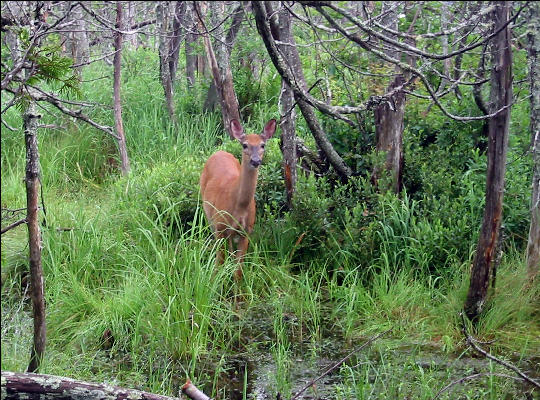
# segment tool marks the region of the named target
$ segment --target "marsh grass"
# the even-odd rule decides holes
[[[231,278],[236,264],[230,258],[218,269],[213,260],[218,243],[213,240],[198,200],[198,174],[203,161],[217,148],[240,150],[222,131],[219,114],[193,112],[203,100],[201,87],[178,101],[179,125],[169,125],[155,69],[155,59],[141,49],[133,58],[125,77],[125,125],[133,171],[129,177],[118,176],[114,142],[102,133],[66,123],[66,129],[39,133],[44,201],[47,211],[42,226],[48,333],[48,342],[41,372],[143,389],[174,396],[187,376],[212,396],[226,398],[228,381],[220,379],[230,373],[230,358],[239,354],[244,361],[264,354],[270,356],[273,374],[272,391],[288,398],[293,391],[297,359],[305,359],[312,376],[320,372],[316,360],[330,355],[335,357],[374,334],[392,327],[392,340],[382,341],[356,363],[343,366],[332,389],[338,398],[428,398],[456,374],[441,371],[439,366],[420,366],[414,356],[407,358],[402,353],[420,354],[420,347],[402,349],[412,342],[432,345],[432,356],[456,358],[465,351],[458,318],[467,290],[470,252],[461,260],[453,250],[444,253],[446,227],[421,218],[419,199],[380,199],[381,219],[373,225],[373,258],[359,259],[353,232],[332,230],[327,236],[334,245],[311,252],[308,245],[323,246],[329,244],[298,229],[297,219],[281,209],[283,193],[275,185],[280,180],[278,140],[270,144],[261,175],[258,218],[244,266],[244,281],[237,283]],[[517,249],[509,249],[498,271],[495,295],[474,334],[482,339],[497,339],[490,348],[497,353],[518,354],[518,362],[540,352],[537,302],[539,293],[538,285],[525,289],[525,264]],[[25,371],[31,342],[31,324],[26,275],[26,232],[22,226],[2,236],[2,370]],[[2,134],[2,206],[24,207],[24,150],[21,132]],[[480,394],[500,398],[516,388],[506,380],[492,378],[463,389],[464,398],[479,398]],[[87,86],[88,97],[105,104],[110,103],[110,80],[100,79]],[[312,207],[330,205],[310,178],[302,182]],[[248,398],[255,366],[246,361],[239,378],[243,398]],[[249,122],[246,130],[257,130],[276,109],[259,105],[260,116]],[[112,125],[112,111],[101,107],[92,117]],[[109,73],[106,66],[85,71],[90,80]],[[329,218],[327,208],[315,210],[305,218]],[[18,115],[10,110],[5,119],[13,126],[20,126]],[[475,213],[474,193],[465,202]],[[457,221],[465,227],[473,218],[468,216]],[[320,221],[316,228],[326,229],[330,221]],[[436,255],[446,260],[444,266],[437,265]],[[473,240],[465,248],[474,248]]]

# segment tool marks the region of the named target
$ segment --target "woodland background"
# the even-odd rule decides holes
[[[531,398],[539,387],[492,361],[477,362],[462,328],[461,311],[468,317],[465,326],[495,356],[510,360],[534,380],[539,376],[538,271],[540,260],[540,64],[540,8],[537,2],[183,2],[26,2],[2,1],[2,133],[1,137],[2,209],[2,371],[32,371],[118,385],[175,397],[187,377],[214,398],[289,398],[327,366],[376,333],[392,331],[309,389],[311,398]],[[279,121],[277,136],[268,143],[256,193],[257,219],[241,284],[233,282],[234,260],[214,269],[215,245],[200,205],[198,182],[204,161],[219,148],[240,156],[240,146],[228,133],[230,119],[239,119],[247,131],[258,133],[271,117]]]

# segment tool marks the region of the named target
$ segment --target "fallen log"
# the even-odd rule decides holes
[[[145,400],[179,400],[179,398],[160,395],[137,390],[123,388],[110,385],[103,383],[92,383],[69,378],[50,375],[29,373],[20,373],[5,371],[1,371],[1,399],[13,399],[46,400],[53,399],[70,400],[74,399],[83,400],[115,400],[128,400],[132,399]]]

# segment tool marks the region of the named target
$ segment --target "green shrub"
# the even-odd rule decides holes
[[[148,215],[161,218],[164,224],[178,231],[182,231],[192,222],[198,206],[199,196],[199,180],[203,165],[203,158],[192,155],[184,155],[172,161],[163,161],[157,164],[153,168],[143,171],[139,174],[135,173],[128,177],[120,180],[116,183],[116,200],[119,206],[144,212]]]

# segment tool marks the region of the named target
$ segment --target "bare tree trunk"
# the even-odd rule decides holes
[[[188,88],[193,88],[195,81],[195,76],[197,61],[197,57],[195,53],[194,47],[198,38],[193,34],[188,32],[186,35],[185,44],[186,72],[186,76],[187,84]],[[196,18],[194,15],[194,11],[191,1],[187,5],[185,18],[188,29],[195,32],[196,26]]]
[[[133,27],[135,24],[136,6],[136,2],[134,1],[128,1],[127,14],[127,19],[126,17],[128,27]],[[130,44],[134,49],[138,47],[138,36],[135,32],[135,34],[126,34],[126,41],[130,43]]]
[[[449,82],[447,78],[450,76],[450,58],[443,59],[443,72],[444,78],[441,79],[441,82],[437,91],[441,93]],[[448,8],[448,2],[444,1],[441,4],[441,31],[446,32],[448,29],[449,18],[450,16]],[[441,45],[443,54],[448,54],[449,49],[448,36],[444,34],[441,38]]]
[[[115,52],[113,63],[114,67],[114,110],[116,134],[119,137],[118,144],[121,161],[121,171],[123,175],[127,175],[130,171],[130,164],[128,156],[125,136],[122,117],[121,92],[121,61],[122,43],[123,37],[122,33],[123,27],[123,3],[117,0],[116,7],[117,14],[116,17],[115,47],[116,54]]]
[[[229,53],[224,43],[225,39],[222,28],[217,28],[213,34],[217,36],[220,40],[216,41],[215,50],[212,45],[208,33],[204,32],[203,37],[209,63],[211,67],[213,78],[219,97],[224,127],[231,136],[230,127],[230,122],[232,119],[241,120],[240,116],[238,102],[234,88],[232,74],[229,59]],[[225,2],[210,2],[210,10],[213,22],[212,26],[218,26],[219,18],[225,14]],[[201,12],[199,15],[202,18]]]
[[[207,7],[207,1],[200,1],[198,2],[191,2],[193,9],[193,15],[195,19],[197,30],[202,36],[206,30],[203,22],[201,19],[206,15]],[[207,56],[200,54],[196,54],[196,63],[197,73],[199,77],[204,77],[209,76],[209,73],[207,63]],[[204,39],[202,44],[205,44]]]
[[[186,10],[186,1],[177,1],[175,7],[172,28],[173,26],[173,36],[170,40],[169,57],[169,65],[171,81],[174,84],[176,76],[178,65],[181,42],[182,28],[182,24],[184,23]]]
[[[34,333],[28,372],[36,372],[39,368],[44,353],[46,341],[46,324],[45,315],[44,282],[41,254],[41,235],[38,217],[40,184],[40,172],[39,155],[37,139],[37,127],[40,116],[36,114],[35,102],[31,101],[29,107],[23,116],[26,150],[26,171],[25,178],[27,198],[27,220],[29,247],[29,255],[31,290],[30,289],[33,311]]]
[[[493,272],[493,267],[496,255],[497,242],[502,219],[502,210],[510,114],[510,107],[512,100],[512,71],[511,32],[508,26],[494,37],[491,49],[492,57],[491,89],[490,96],[492,112],[506,108],[489,120],[489,135],[486,186],[486,200],[482,225],[471,273],[470,286],[464,308],[469,320],[476,321],[482,311],[486,300],[489,282]],[[491,12],[492,18],[495,23],[494,29],[498,29],[507,23],[512,5],[511,2],[495,2],[495,10]]]
[[[82,381],[69,378],[49,375],[10,372],[6,371],[1,371],[2,387],[2,399],[6,398],[11,399],[38,399],[42,400],[55,399],[102,400],[140,399],[141,400],[179,400],[178,398],[165,396],[136,390],[117,387],[106,384],[101,384]]]
[[[244,17],[244,13],[242,5],[239,5],[233,13],[231,25],[227,32],[225,39],[225,42],[221,42],[214,46],[222,51],[226,52],[226,56],[229,61],[230,58],[230,54],[238,33],[239,33],[242,21]],[[203,106],[203,110],[212,112],[220,101],[220,93],[213,79],[212,82],[208,90],[205,102]],[[220,22],[215,14],[212,19],[212,23],[217,26]],[[220,56],[218,56],[219,52],[215,52],[219,65]]]
[[[529,278],[532,280],[536,277],[540,268],[540,71],[540,5],[536,2],[531,2],[528,6],[527,14],[528,26],[528,44],[527,42],[530,87],[530,127],[532,136],[531,143],[533,159],[533,175],[531,205],[531,218],[527,249],[527,265]]]
[[[392,105],[388,103],[383,103],[375,107],[374,112],[376,144],[376,151],[379,153],[385,153],[385,158],[384,169],[390,176],[389,188],[381,188],[385,191],[391,188],[396,195],[402,191],[403,161],[403,122],[405,107],[405,95],[402,91],[398,91],[391,99]],[[394,30],[398,30],[397,15],[396,11],[392,9],[393,5],[388,2],[383,6],[387,8],[383,23]],[[403,73],[398,66],[395,70],[396,76],[389,86],[386,92],[391,92],[397,87],[402,86],[406,80]],[[374,186],[381,189],[379,181],[383,170],[380,165],[375,165],[372,173],[371,180]],[[387,50],[386,54],[395,58],[399,56],[395,50]]]
[[[158,1],[156,7],[157,27],[159,38],[160,79],[164,90],[166,104],[170,119],[176,124],[177,122],[174,104],[173,83],[171,75],[170,60],[171,62],[170,51],[170,41],[166,38],[169,34],[169,21],[170,17],[169,2]]]
[[[401,90],[392,96],[393,110],[388,103],[384,103],[377,106],[374,111],[376,137],[376,151],[386,153],[385,169],[390,175],[390,184],[394,193],[400,193],[402,189],[403,163],[403,123],[405,107],[405,95]],[[371,179],[374,185],[380,188],[379,181],[381,169],[378,165],[375,165]],[[400,86],[405,82],[403,75],[399,73],[389,87],[388,92]]]
[[[86,63],[89,59],[89,43],[86,32],[86,23],[83,17],[82,7],[78,6],[75,6],[72,11],[72,16],[71,18],[74,22],[74,28],[70,35],[71,54],[75,64],[79,64]],[[78,67],[77,71],[80,76],[82,73],[82,67]]]
[[[296,113],[294,107],[294,93],[286,81],[282,78],[279,102],[281,117],[280,125],[281,129],[281,149],[283,156],[283,172],[286,191],[288,208],[291,209],[293,204],[293,196],[296,188],[297,176],[297,152],[295,128],[296,126]],[[273,39],[279,41],[278,47],[282,53],[285,59],[292,60],[294,56],[291,50],[291,46],[295,45],[292,33],[292,22],[290,13],[285,8],[281,7],[276,18],[271,1],[266,2],[266,11],[269,18],[272,29],[272,33],[279,35]]]

